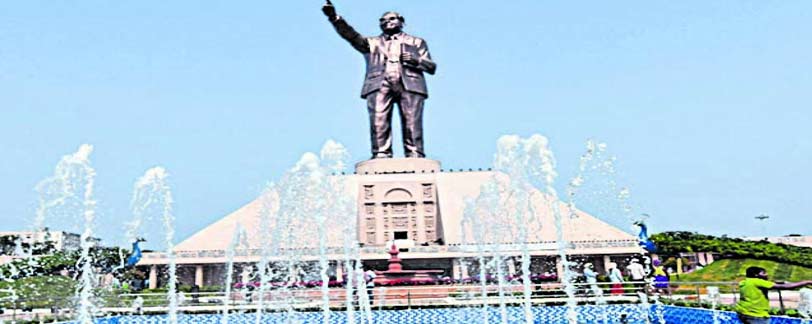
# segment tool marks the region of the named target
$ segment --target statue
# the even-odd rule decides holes
[[[365,80],[362,88],[361,97],[367,100],[367,106],[369,114],[372,158],[392,158],[392,144],[391,123],[394,104],[398,104],[402,128],[405,157],[420,158],[425,157],[423,142],[422,119],[424,103],[428,96],[424,73],[434,74],[437,66],[431,59],[426,43],[423,39],[402,32],[405,19],[396,12],[386,12],[379,20],[383,33],[379,36],[365,37],[356,32],[336,11],[330,0],[321,9],[341,37],[348,41],[356,50],[363,54],[367,65]]]

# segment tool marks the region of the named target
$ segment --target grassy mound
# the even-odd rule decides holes
[[[743,280],[746,268],[753,266],[757,266],[766,269],[772,281],[790,281],[792,282],[812,279],[812,268],[766,260],[748,259],[725,259],[715,261],[703,269],[687,274],[681,274],[678,281],[710,281],[708,282],[734,281]]]

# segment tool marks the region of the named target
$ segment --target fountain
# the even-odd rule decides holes
[[[235,227],[232,235],[232,239],[228,249],[226,252],[227,260],[226,266],[225,289],[225,298],[223,302],[221,314],[222,314],[221,323],[225,324],[229,323],[233,279],[234,267],[234,257],[242,239],[240,238],[244,236],[244,228],[238,223]]]
[[[419,284],[419,283],[434,282],[437,276],[443,273],[443,270],[404,270],[401,264],[401,260],[398,256],[400,252],[394,243],[388,251],[390,255],[388,262],[388,270],[384,271],[376,271],[377,276],[374,280],[375,284],[386,285],[394,284],[404,280]]]
[[[718,286],[707,286],[707,292],[708,298],[711,304],[711,309],[713,313],[713,324],[719,324],[719,312],[717,309],[718,304],[720,303],[721,297],[720,291]]]
[[[378,323],[461,322],[486,323],[611,323],[619,320],[624,323],[666,323],[694,311],[662,305],[656,296],[653,305],[648,302],[649,296],[641,293],[640,304],[607,304],[600,288],[590,282],[593,298],[583,299],[575,295],[574,269],[583,265],[569,256],[575,245],[565,239],[572,234],[572,223],[584,217],[575,208],[580,189],[589,179],[583,171],[567,184],[567,202],[560,202],[553,184],[556,174],[554,160],[545,137],[535,136],[525,139],[510,135],[500,139],[494,164],[496,171],[489,173],[477,195],[468,197],[462,220],[462,245],[456,247],[437,245],[429,248],[469,251],[468,259],[479,274],[472,282],[479,285],[477,293],[466,292],[462,299],[447,298],[448,308],[390,310],[393,304],[378,297],[374,311],[362,272],[367,254],[383,252],[381,247],[359,245],[356,198],[347,195],[348,189],[363,187],[350,176],[340,176],[347,153],[340,144],[328,141],[319,156],[307,153],[277,182],[268,186],[261,196],[259,232],[234,223],[232,241],[226,252],[226,302],[219,307],[215,322],[224,323],[278,323],[301,322]],[[140,229],[153,212],[159,215],[164,224],[168,249],[168,312],[161,320],[173,323],[190,323],[200,320],[201,315],[179,314],[173,247],[172,197],[167,184],[167,172],[161,168],[152,168],[136,183],[133,204],[134,219],[128,227],[127,238],[132,240],[144,231]],[[540,306],[530,281],[534,266],[532,255],[538,251],[543,230],[551,231],[551,247],[561,262],[561,288],[565,296],[562,306]],[[236,269],[235,256],[248,254],[252,246],[259,246],[257,263],[241,266],[256,266],[258,276],[254,301],[255,313],[233,312],[230,306],[232,275]],[[401,281],[433,285],[444,269],[410,269],[398,245],[389,243],[388,270],[376,271],[375,284],[385,286]],[[82,209],[88,224],[92,224],[92,171],[83,167],[80,179],[85,180]],[[92,290],[80,290],[80,297],[89,303],[80,305],[77,320],[82,323],[104,323],[104,318],[93,319]],[[706,318],[720,324],[734,317],[717,309],[707,312]],[[590,144],[579,168],[584,171],[597,155],[595,144]],[[153,317],[146,315],[142,317],[112,317],[127,322],[151,321]],[[341,278],[340,271],[347,275],[344,288],[333,287],[330,282]],[[552,228],[544,227],[538,215],[553,218]],[[628,190],[621,190],[620,201],[628,200]],[[313,282],[313,290],[303,289],[303,282]],[[407,255],[423,246],[403,249]],[[383,296],[387,288],[380,287],[377,294]],[[809,291],[804,291],[805,303],[809,301]],[[596,305],[579,305],[579,301],[591,303]],[[80,150],[86,158],[89,150]]]
[[[798,311],[804,318],[808,320],[812,319],[812,289],[806,288],[800,289],[800,299],[798,307]]]
[[[155,219],[150,214],[155,213],[160,214],[165,234],[165,244],[168,257],[168,280],[167,285],[168,319],[170,323],[177,323],[178,300],[176,266],[174,256],[174,217],[172,213],[173,198],[168,183],[168,173],[163,167],[155,167],[146,171],[144,175],[136,181],[133,197],[131,202],[134,218],[128,225],[127,238],[132,241],[137,240],[136,236],[144,220],[150,221]]]
[[[93,233],[96,215],[95,211],[96,203],[94,199],[95,172],[90,163],[90,155],[94,149],[91,145],[83,144],[75,153],[63,156],[57,165],[53,175],[38,183],[36,189],[39,194],[39,199],[32,227],[36,232],[43,228],[47,218],[53,214],[65,214],[67,219],[83,225],[80,241],[80,255],[76,264],[78,286],[76,294],[77,318],[81,323],[93,323],[93,314],[96,310],[93,293],[95,277],[90,251],[94,244]],[[31,251],[22,251],[21,247],[17,246],[17,254],[28,258],[28,265],[35,265],[37,261],[33,259],[33,248],[35,244],[31,243]]]

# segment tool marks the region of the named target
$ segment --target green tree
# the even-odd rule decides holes
[[[749,258],[769,260],[808,267],[812,267],[812,248],[772,243],[764,240],[760,241],[752,241],[724,236],[719,237],[683,231],[675,231],[654,234],[650,238],[657,246],[660,254],[667,255],[676,255],[682,252],[710,252],[719,253],[728,258]]]

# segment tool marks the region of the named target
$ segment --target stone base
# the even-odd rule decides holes
[[[411,173],[439,173],[441,165],[439,161],[422,158],[382,158],[380,159],[373,159],[360,162],[355,165],[355,169],[356,173],[361,175],[370,174],[388,174]]]
[[[382,285],[397,283],[406,280],[414,283],[423,282],[427,283],[431,282],[435,282],[444,271],[442,270],[401,270],[399,271],[376,271],[377,277],[373,280],[375,284]]]

